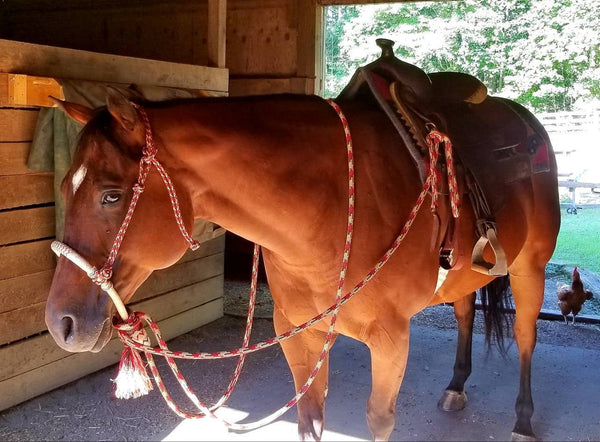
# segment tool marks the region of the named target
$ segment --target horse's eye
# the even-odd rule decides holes
[[[107,205],[111,205],[116,203],[120,200],[121,196],[121,193],[117,191],[107,191],[103,193],[101,200],[102,205],[107,206]]]

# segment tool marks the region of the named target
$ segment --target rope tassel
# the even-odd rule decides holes
[[[121,358],[116,378],[114,379],[115,387],[115,396],[120,399],[136,398],[147,394],[154,388],[141,355],[138,351],[129,346],[125,346]],[[142,345],[151,345],[150,340],[144,329],[143,324],[135,313],[131,315],[126,324],[122,324],[119,328],[119,335],[125,335],[132,340]]]

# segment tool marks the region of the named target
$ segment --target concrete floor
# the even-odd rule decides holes
[[[180,421],[166,406],[156,390],[144,398],[126,401],[115,400],[110,379],[116,372],[112,367],[0,413],[0,440],[297,440],[295,408],[269,426],[247,433],[230,433],[219,423],[210,419]],[[411,345],[408,367],[397,405],[397,421],[391,440],[429,441],[448,440],[473,441],[508,440],[514,421],[514,405],[518,384],[518,362],[515,345],[510,348],[508,360],[504,360],[494,352],[486,357],[482,335],[474,335],[474,371],[467,384],[468,404],[464,410],[452,413],[437,411],[436,402],[450,378],[454,358],[455,332],[415,323],[412,328]],[[551,441],[581,441],[600,440],[600,349],[539,343],[534,357],[533,386],[535,405],[533,424],[539,439]],[[369,353],[362,344],[340,336],[331,352],[330,385],[327,402],[325,440],[366,440],[370,438],[365,419],[366,402],[370,391]],[[293,386],[287,365],[278,347],[249,356],[246,368],[238,386],[222,415],[230,419],[252,421],[263,417],[283,405],[293,394]],[[173,349],[221,350],[235,347],[241,342],[242,319],[227,316],[175,340],[170,344]],[[199,396],[214,400],[227,384],[233,362],[198,361],[184,364],[183,369]],[[259,340],[272,335],[272,321],[256,320],[255,339]],[[579,325],[577,332],[600,338],[598,326]]]

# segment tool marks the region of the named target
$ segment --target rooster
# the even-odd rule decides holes
[[[568,326],[567,315],[572,312],[572,323],[575,324],[575,317],[580,311],[585,301],[592,299],[593,295],[591,291],[585,290],[576,266],[573,271],[571,286],[565,285],[559,287],[557,295],[558,299],[558,305],[564,317],[566,323]]]

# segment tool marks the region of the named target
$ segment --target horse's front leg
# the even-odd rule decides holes
[[[298,416],[298,433],[301,440],[320,440],[324,427],[324,410],[328,381],[328,368],[329,356],[327,353],[319,372],[309,389],[297,404]],[[287,361],[293,376],[296,391],[300,390],[307,380],[313,370],[323,348],[326,334],[313,329],[307,329],[302,332],[281,343]],[[277,334],[283,333],[295,327],[277,307],[274,312],[274,325]]]
[[[475,313],[475,302],[476,294],[474,292],[469,295],[462,298],[454,302],[454,312],[457,322],[458,334],[456,355],[453,375],[452,379],[442,395],[438,403],[438,407],[444,411],[456,411],[461,410],[466,406],[467,398],[464,388],[465,383],[471,373],[472,355],[472,343],[473,325]]]
[[[372,391],[367,403],[367,420],[374,440],[388,440],[395,424],[395,410],[396,402],[407,364],[409,344],[409,319],[398,319],[393,323],[394,329],[386,329],[379,323],[372,324],[367,333],[367,337],[364,341],[370,349],[372,372]]]

